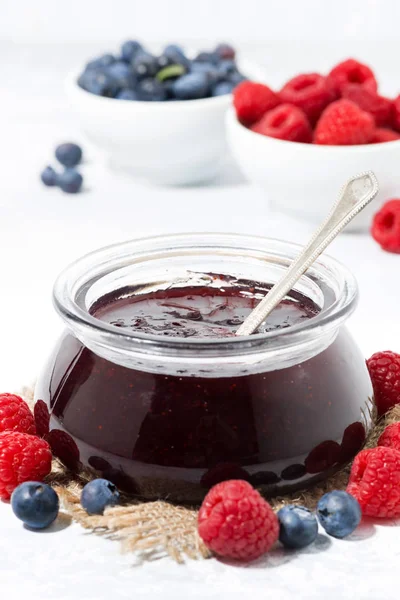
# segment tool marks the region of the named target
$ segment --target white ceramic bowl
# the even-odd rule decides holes
[[[225,113],[231,103],[231,95],[196,100],[163,102],[126,101],[97,96],[78,87],[77,81],[80,71],[75,71],[69,75],[66,81],[66,88],[68,96],[77,113],[82,129],[92,143],[102,150],[107,155],[112,166],[129,172],[135,176],[159,184],[190,184],[202,182],[215,176],[224,160],[227,151],[224,120]],[[265,73],[258,67],[239,60],[238,67],[246,76],[261,81],[265,79]]]
[[[372,216],[382,202],[394,196],[400,196],[400,140],[386,143],[352,146],[324,146],[283,141],[255,133],[241,125],[237,119],[233,107],[226,114],[227,135],[231,150],[245,176],[264,191],[270,207],[318,223],[327,215],[342,186],[348,178],[370,169],[376,174],[380,187],[379,196],[345,229],[349,231],[366,230],[370,226]]]

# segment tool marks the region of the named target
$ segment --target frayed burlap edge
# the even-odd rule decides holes
[[[80,505],[80,495],[82,488],[93,476],[89,473],[75,474],[69,471],[55,459],[52,472],[47,479],[60,496],[65,511],[83,527],[96,533],[121,542],[124,551],[134,551],[144,559],[153,559],[168,555],[179,563],[183,563],[186,557],[194,559],[208,558],[212,555],[197,534],[197,509],[178,506],[163,501],[149,502],[141,502],[134,499],[124,498],[123,505],[106,509],[103,516],[89,516]],[[301,504],[313,510],[320,497],[326,492],[346,487],[351,466],[347,466],[322,483],[316,485],[306,491],[274,498],[268,500],[275,510],[286,504]],[[369,448],[374,447],[385,426],[400,420],[400,406],[396,406],[383,418],[378,421],[373,417],[374,425],[370,432],[365,446]],[[22,395],[32,407],[33,403],[33,393],[31,388],[23,388]]]

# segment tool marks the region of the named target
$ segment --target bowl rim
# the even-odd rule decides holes
[[[226,124],[228,128],[236,128],[242,135],[246,135],[254,140],[265,140],[259,143],[268,143],[283,147],[289,145],[292,147],[302,148],[306,151],[310,152],[317,152],[321,150],[324,152],[344,153],[346,151],[350,153],[358,152],[367,154],[375,151],[379,151],[383,146],[387,148],[388,143],[392,149],[394,144],[400,147],[400,139],[387,142],[382,142],[366,144],[350,145],[323,145],[308,143],[303,143],[275,138],[259,134],[244,126],[238,119],[232,105],[227,112],[226,117]]]
[[[176,100],[171,102],[159,101],[152,102],[136,100],[132,101],[121,100],[102,96],[98,96],[87,91],[80,87],[77,82],[79,76],[82,72],[82,67],[70,70],[65,79],[65,89],[69,95],[73,94],[81,98],[98,103],[98,106],[114,106],[117,100],[119,100],[119,105],[125,105],[132,108],[122,110],[130,110],[134,107],[143,109],[152,106],[151,110],[181,110],[185,106],[187,110],[205,107],[209,108],[230,105],[232,97],[232,93],[219,96],[190,100]],[[264,83],[266,79],[266,74],[264,68],[260,64],[247,59],[241,59],[239,58],[237,62],[241,71],[250,76],[251,80],[255,80]]]

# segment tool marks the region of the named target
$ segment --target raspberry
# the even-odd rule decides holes
[[[343,98],[350,100],[359,106],[363,110],[371,114],[374,118],[377,127],[381,127],[390,126],[392,122],[393,102],[385,97],[381,96],[365,87],[353,83],[347,85],[343,88],[342,95]]]
[[[312,124],[316,123],[319,117],[326,106],[336,98],[327,83],[326,78],[319,74],[314,73],[299,75],[288,81],[282,89],[279,95],[282,102],[292,104],[303,110],[306,115]]]
[[[49,433],[49,427],[50,415],[46,403],[42,400],[37,400],[34,407],[34,415],[36,426],[38,436],[39,435],[42,437]]]
[[[355,104],[349,100],[341,99],[330,104],[323,112],[317,124],[314,136],[314,143],[324,145],[350,145],[365,144],[369,142],[373,135],[375,127],[373,117],[368,113],[362,110]]]
[[[373,72],[369,67],[353,59],[347,59],[334,67],[328,75],[327,78],[328,84],[336,95],[340,96],[345,86],[350,83],[355,83],[363,86],[373,92],[377,92],[377,83]]]
[[[392,448],[380,446],[375,448],[361,451],[356,457],[352,465],[347,492],[357,499],[361,507],[363,515],[372,517],[393,518],[400,516],[400,452]]]
[[[308,143],[312,140],[312,133],[310,125],[306,116],[300,109],[290,104],[282,104],[264,115],[260,120],[251,127],[252,131],[271,137],[283,140]]]
[[[392,125],[395,130],[400,131],[400,94],[393,102],[393,103]]]
[[[3,393],[5,394],[0,394],[0,432],[9,431],[16,431],[33,435],[37,434],[34,419],[34,418],[27,404],[21,397],[13,394]]]
[[[50,474],[52,457],[50,448],[46,440],[24,433],[13,431],[0,433],[0,498],[7,501],[16,487],[20,484],[27,481],[42,481],[46,475]]]
[[[258,83],[248,81],[244,81],[235,88],[234,93],[233,102],[238,119],[244,125],[248,126],[258,121],[268,111],[276,107],[280,102],[279,98],[268,86]]]
[[[377,445],[380,446],[395,448],[393,449],[400,451],[400,422],[396,422],[386,427],[384,431],[381,435],[378,441]]]
[[[278,539],[279,531],[278,519],[270,506],[249,483],[241,480],[230,480],[219,484],[212,488],[204,499],[198,515],[198,528],[199,534],[208,548],[223,557],[245,560],[251,560],[260,556],[269,550]]]
[[[400,402],[400,355],[390,351],[374,353],[367,361],[367,365],[373,386],[375,403],[379,416],[383,415],[392,407]]]
[[[390,129],[386,128],[377,128],[374,132],[370,143],[381,143],[399,140],[400,139],[400,135],[396,132]]]
[[[400,199],[393,199],[386,202],[374,216],[371,229],[372,236],[380,245],[386,251],[394,253],[400,253]]]

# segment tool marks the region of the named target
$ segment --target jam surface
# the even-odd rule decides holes
[[[215,376],[195,377],[184,371],[178,374],[131,369],[116,364],[95,354],[69,333],[63,336],[38,384],[36,418],[38,431],[48,439],[56,455],[71,468],[91,467],[100,476],[110,479],[122,489],[147,499],[167,498],[175,502],[199,503],[209,488],[223,479],[240,478],[249,480],[268,496],[301,488],[328,475],[353,457],[363,444],[368,423],[368,398],[371,388],[364,360],[344,327],[338,336],[325,350],[303,362],[284,368],[272,364],[265,373],[243,371],[234,377],[224,376],[223,370]],[[105,297],[92,308],[92,315],[121,329],[164,336],[195,338],[232,336],[267,290],[255,284],[238,287],[215,288],[205,287],[177,288],[133,296],[130,289],[120,290],[118,296]],[[270,316],[263,326],[265,331],[290,327],[312,318],[318,313],[318,307],[300,293],[292,293]]]

